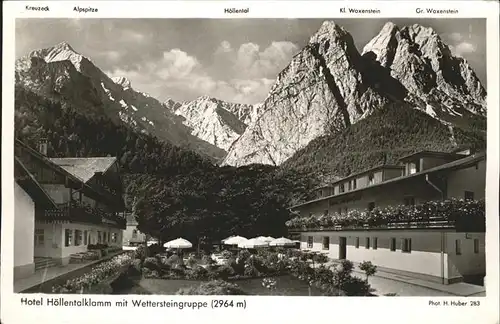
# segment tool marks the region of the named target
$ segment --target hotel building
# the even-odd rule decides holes
[[[483,209],[465,223],[441,218],[423,220],[411,219],[411,215],[403,221],[343,226],[294,225],[293,220],[289,225],[290,233],[300,237],[301,249],[321,252],[327,254],[333,260],[347,259],[356,263],[370,261],[382,270],[446,284],[461,281],[466,277],[485,277],[485,218]],[[382,165],[347,177],[328,185],[315,190],[316,198],[292,207],[291,210],[300,218],[344,217],[353,211],[366,212],[403,205],[412,208],[427,203],[449,201],[456,199],[466,201],[479,201],[485,198],[486,153],[469,154],[471,152],[448,153],[424,151],[401,158],[401,165]]]
[[[50,158],[46,156],[47,144],[42,141],[38,152],[19,140],[15,140],[15,175],[14,194],[15,198],[14,225],[14,279],[28,277],[37,270],[56,265],[66,265],[73,259],[80,259],[82,253],[86,252],[89,246],[99,244],[119,249],[122,245],[122,233],[126,223],[124,216],[125,205],[122,196],[122,183],[116,158],[112,157],[72,158]]]

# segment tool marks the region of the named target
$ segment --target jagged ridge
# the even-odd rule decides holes
[[[400,28],[389,22],[365,47],[361,55],[356,49],[351,35],[343,28],[332,22],[326,21],[305,47],[279,75],[262,107],[263,112],[252,126],[248,127],[241,137],[232,145],[223,163],[237,166],[254,163],[261,163],[279,165],[318,136],[335,134],[378,110],[394,104],[408,104],[415,109],[419,109],[449,127],[449,135],[451,139],[455,126],[466,127],[480,123],[486,112],[485,99],[486,93],[472,69],[463,58],[453,56],[449,48],[434,30],[417,25]]]

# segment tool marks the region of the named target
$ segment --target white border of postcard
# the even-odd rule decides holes
[[[353,323],[364,321],[390,323],[415,323],[430,322],[453,323],[498,323],[499,306],[499,204],[499,124],[499,53],[498,49],[499,35],[499,9],[497,1],[474,1],[368,2],[312,1],[236,1],[176,1],[168,2],[152,1],[122,2],[116,1],[72,2],[52,1],[42,2],[4,1],[3,48],[2,187],[1,322],[6,324],[17,323],[128,323],[150,321],[157,323],[189,323],[197,321],[220,323],[302,323],[320,320],[330,322]],[[13,294],[13,248],[13,192],[11,188],[13,181],[13,128],[14,104],[15,18],[50,18],[231,18],[349,18],[415,17],[424,18],[487,18],[488,155],[487,164],[486,208],[487,212],[486,254],[487,264],[486,297],[479,297],[480,307],[429,307],[429,297],[355,298],[305,297],[271,297],[253,296],[242,298],[219,297],[221,299],[246,300],[246,309],[212,309],[208,308],[196,310],[172,308],[104,307],[49,307],[21,306],[20,295]],[[66,299],[76,300],[85,297],[97,301],[117,301],[137,299],[160,301],[191,301],[202,302],[214,299],[210,296],[159,296],[67,295]],[[380,14],[340,14],[338,9],[345,6],[359,8],[379,8]],[[430,15],[419,12],[418,8],[457,9],[457,14],[440,14]],[[226,14],[224,8],[249,8],[248,13]],[[26,5],[50,7],[50,11],[26,11]],[[79,12],[74,10],[77,6],[84,8],[91,7],[99,10],[95,11]],[[444,298],[438,300],[471,300],[463,297]]]

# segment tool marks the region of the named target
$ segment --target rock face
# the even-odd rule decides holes
[[[451,127],[455,124],[466,124],[470,117],[486,113],[486,93],[472,69],[463,58],[453,56],[449,48],[434,30],[417,25],[400,28],[389,22],[365,47],[361,56],[357,50],[351,36],[346,30],[333,22],[327,21],[279,75],[266,100],[262,103],[259,116],[231,146],[223,164],[239,166],[254,163],[279,165],[316,137],[344,129],[375,111],[394,104],[409,105],[426,113]]]
[[[464,58],[453,56],[448,46],[444,44],[439,35],[432,29],[417,25],[407,26],[400,29],[393,23],[387,23],[376,37],[371,40],[363,49],[363,55],[374,54],[381,66],[390,70],[391,76],[402,84],[407,90],[409,94],[407,101],[413,103],[433,115],[446,121],[452,121],[454,117],[460,116],[467,117],[471,114],[486,115],[486,91],[470,66]]]
[[[234,141],[243,133],[247,126],[252,120],[253,107],[251,105],[233,104],[215,99],[207,96],[203,96],[193,101],[181,103],[177,103],[172,100],[167,101],[166,105],[171,106],[176,115],[181,116],[185,125],[192,129],[191,134],[222,149],[227,151]]]
[[[16,83],[46,97],[57,98],[87,114],[94,115],[106,114],[117,122],[124,122],[139,132],[154,134],[161,139],[176,145],[191,149],[219,161],[225,154],[225,151],[191,134],[191,130],[183,124],[181,118],[157,100],[144,93],[134,90],[128,79],[120,77],[111,79],[97,67],[87,58],[76,52],[66,43],[62,43],[53,47],[34,51],[16,61]]]
[[[352,37],[345,29],[332,22],[325,22],[306,47],[294,57],[288,67],[281,72],[261,108],[262,113],[254,124],[248,127],[243,135],[233,144],[223,163],[236,166],[254,163],[260,163],[278,165],[284,161],[315,138],[333,130],[345,128],[356,122],[374,108],[382,106],[388,102],[387,98],[370,87],[361,74],[362,57],[356,50]]]

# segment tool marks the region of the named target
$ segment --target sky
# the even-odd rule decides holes
[[[75,51],[89,58],[102,70],[110,76],[128,77],[134,90],[145,92],[162,101],[171,98],[177,101],[192,100],[204,94],[231,102],[255,104],[264,100],[277,75],[303,47],[326,19],[34,19],[16,19],[16,57],[20,57],[34,50],[53,46],[64,41],[70,44]],[[417,23],[435,29],[456,55],[464,57],[473,68],[485,87],[486,85],[486,19],[389,19],[400,27]],[[352,19],[332,19],[350,32],[359,51],[377,34],[388,19]]]

